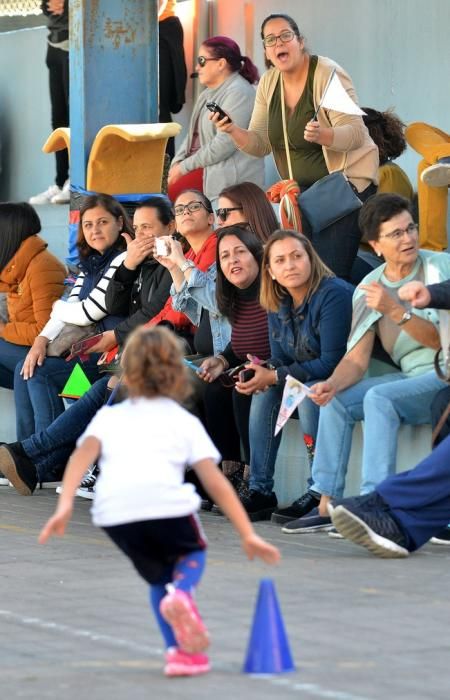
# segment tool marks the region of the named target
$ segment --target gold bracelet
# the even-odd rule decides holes
[[[222,355],[220,354],[215,357],[220,360],[223,365],[224,369],[224,371],[228,369],[229,368],[229,364],[225,357]]]

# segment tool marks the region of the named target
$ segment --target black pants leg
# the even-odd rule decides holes
[[[233,404],[233,389],[222,386],[219,380],[207,384],[204,398],[205,404],[205,408],[206,424],[209,435],[220,452],[223,460],[232,461],[240,461],[240,437],[236,425]]]
[[[50,92],[52,125],[53,129],[69,126],[69,52],[48,45],[46,62],[49,72],[49,86]],[[56,161],[56,176],[55,181],[58,186],[62,187],[68,178],[69,168],[69,161],[67,148],[55,153]]]
[[[358,223],[359,209],[317,233],[312,233],[311,228],[305,217],[302,218],[303,232],[311,241],[316,251],[327,266],[340,278],[350,281],[352,266],[357,254],[362,235]],[[372,184],[362,192],[358,193],[358,197],[364,202],[367,198],[376,193],[376,186]]]

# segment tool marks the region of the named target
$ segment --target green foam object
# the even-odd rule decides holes
[[[61,396],[67,398],[79,398],[87,392],[91,386],[90,382],[79,363],[77,363],[74,367],[60,395]]]

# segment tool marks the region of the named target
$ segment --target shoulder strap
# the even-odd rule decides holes
[[[289,179],[293,180],[292,168],[290,156],[289,145],[287,133],[286,118],[285,111],[284,88],[283,79],[281,74],[280,77],[280,94],[281,102],[282,120],[284,140],[285,145],[286,157],[288,167]]]

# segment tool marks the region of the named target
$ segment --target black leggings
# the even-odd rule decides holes
[[[49,72],[49,83],[51,106],[52,129],[69,126],[69,52],[52,46],[48,44],[46,62]],[[66,148],[55,153],[56,161],[56,175],[55,182],[61,189],[68,177],[69,167],[68,152]]]
[[[249,465],[250,459],[249,432],[249,418],[251,402],[251,396],[240,394],[233,389],[224,387],[218,379],[210,384],[207,384],[204,398],[207,430],[211,438],[220,452],[224,460],[241,461],[241,440],[243,448],[245,462]]]

